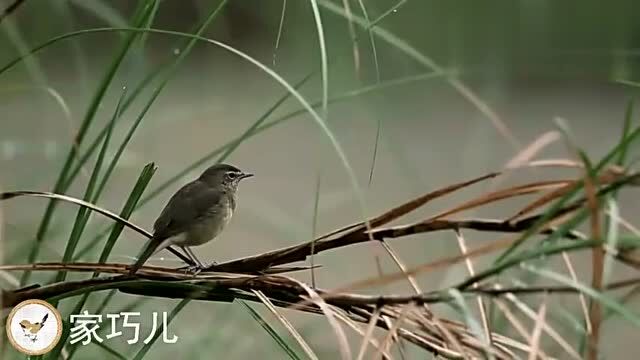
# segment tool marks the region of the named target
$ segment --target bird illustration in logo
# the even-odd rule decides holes
[[[21,327],[25,336],[33,342],[37,341],[37,334],[42,328],[44,326],[49,314],[47,312],[40,322],[31,323],[28,319],[21,320],[19,324]]]

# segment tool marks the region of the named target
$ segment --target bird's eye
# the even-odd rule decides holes
[[[238,177],[238,173],[232,172],[230,172],[226,174],[226,176],[228,180],[233,180],[237,178]]]

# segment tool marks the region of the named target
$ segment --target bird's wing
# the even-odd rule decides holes
[[[154,224],[154,238],[158,240],[162,240],[181,233],[185,231],[194,221],[200,218],[209,212],[218,204],[222,201],[223,192],[214,189],[200,181],[197,180],[186,185],[177,192],[169,201]]]

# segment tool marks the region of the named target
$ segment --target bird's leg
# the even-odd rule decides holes
[[[204,264],[198,259],[190,248],[191,247],[184,247],[184,250],[185,252],[197,266],[201,268],[205,268]]]
[[[185,247],[181,247],[181,248],[185,253],[195,264],[196,265],[191,265],[185,268],[185,271],[190,272],[197,274],[204,269],[205,269],[205,267],[201,261],[196,257],[192,250],[188,247],[184,246]]]

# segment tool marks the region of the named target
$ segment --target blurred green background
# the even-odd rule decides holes
[[[566,119],[576,142],[597,158],[618,141],[627,100],[635,91],[615,80],[640,81],[640,24],[636,21],[639,5],[633,1],[443,1],[409,0],[378,22],[376,28],[395,34],[392,43],[376,36],[373,47],[367,31],[320,5],[329,62],[329,97],[396,79],[414,79],[407,83],[386,87],[329,106],[327,122],[345,151],[365,196],[368,215],[373,215],[427,191],[502,168],[521,148],[556,126],[554,118]],[[316,236],[363,218],[345,168],[327,138],[308,114],[303,114],[243,142],[227,161],[257,176],[241,186],[238,212],[221,238],[196,250],[201,258],[218,262],[308,241],[313,235],[315,191],[320,181]],[[154,161],[158,168],[150,190],[208,152],[239,136],[287,91],[252,64],[214,45],[198,43],[147,113],[124,154],[98,205],[118,212],[144,164]],[[0,76],[0,186],[1,190],[51,190],[86,109],[125,35],[114,32],[80,35],[54,44]],[[284,1],[264,0],[231,1],[203,36],[229,44],[269,66],[293,85],[312,71],[316,74],[299,90],[311,103],[321,99],[320,56],[317,33],[310,1],[287,1],[280,36],[278,32]],[[155,344],[148,356],[153,359],[190,358],[284,358],[281,351],[240,305],[192,302],[170,327],[180,338],[178,344]],[[54,36],[85,28],[126,27],[137,2],[125,0],[29,0],[0,24],[0,66]],[[101,103],[87,139],[93,139],[112,115],[123,86],[132,89],[151,72],[177,56],[186,41],[175,36],[148,34],[144,47],[133,46]],[[324,266],[317,273],[319,287],[330,288],[377,274],[374,255],[380,256],[385,273],[398,270],[378,245],[366,244],[321,254],[316,261]],[[24,263],[47,201],[36,199],[20,199],[2,204],[1,247],[4,264]],[[459,253],[453,233],[435,233],[390,242],[409,266]],[[162,1],[152,28],[192,32],[218,1],[167,1]],[[338,358],[334,336],[324,318],[284,311],[321,358]],[[441,76],[415,80],[434,71],[402,50],[406,46],[457,75],[484,105],[492,108],[507,127],[508,136],[498,130],[492,121]],[[62,204],[57,211],[38,260],[60,261],[77,208]],[[133,221],[148,229],[170,195],[202,170],[193,171],[134,213]],[[144,242],[138,235],[126,229],[109,260],[130,263]],[[436,289],[466,275],[464,267],[418,278],[423,289]],[[113,137],[121,140],[155,87],[151,84],[118,124]],[[426,217],[489,188],[483,185],[434,203],[413,218]],[[605,331],[601,342],[604,352],[616,358],[616,349],[633,346],[634,336]],[[395,5],[395,1],[363,0],[370,21],[378,18]],[[508,203],[467,214],[485,217],[504,217],[520,203]],[[155,298],[142,304],[142,314],[171,309],[177,302]],[[94,214],[80,244],[80,249],[109,221]],[[90,162],[67,194],[82,197],[92,166]],[[567,157],[566,146],[559,140],[541,152],[541,157]],[[364,16],[358,0],[332,1],[338,9],[347,5],[354,16]],[[117,338],[106,343],[129,356],[138,349]],[[94,345],[81,348],[76,357],[111,356]],[[509,180],[549,177],[550,171],[516,172]],[[118,293],[109,310],[119,310],[137,298]],[[295,99],[290,99],[271,118],[302,108]],[[409,285],[400,283],[374,291],[409,293]],[[496,236],[472,234],[467,237],[471,246]],[[166,252],[152,263],[179,266]],[[639,211],[637,199],[624,198],[625,211]],[[369,177],[379,124],[380,135],[372,181]],[[409,347],[407,356],[422,359],[424,354]],[[93,294],[87,308],[95,308],[100,296]],[[45,281],[51,275],[38,273],[31,281]],[[3,287],[10,287],[13,280],[3,273]],[[68,311],[76,300],[65,300],[61,306]],[[98,248],[83,260],[97,260]],[[307,282],[310,274],[295,274]],[[255,309],[270,317],[259,304]]]

